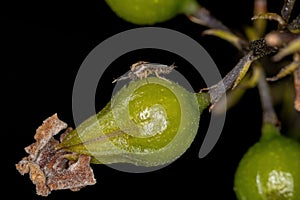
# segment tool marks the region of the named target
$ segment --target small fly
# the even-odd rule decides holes
[[[143,61],[140,61],[136,63],[132,65],[131,64],[130,70],[127,74],[120,77],[114,80],[112,83],[123,80],[130,79],[135,81],[136,80],[146,78],[150,75],[153,74],[157,77],[162,79],[167,80],[167,79],[159,75],[162,74],[167,74],[171,73],[175,66],[174,64],[170,65],[170,66],[157,63],[151,63]]]

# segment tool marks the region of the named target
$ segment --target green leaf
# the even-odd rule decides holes
[[[243,49],[246,45],[245,41],[244,41],[239,37],[232,33],[228,31],[219,29],[208,29],[203,32],[203,35],[213,35],[222,39],[229,42],[230,43],[238,49],[242,51]]]

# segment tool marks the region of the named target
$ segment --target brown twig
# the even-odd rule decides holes
[[[212,87],[201,89],[200,92],[204,91],[208,91],[209,95],[210,93],[210,98],[212,106],[211,110],[215,103],[217,103],[226,92],[228,90],[233,88],[237,86],[240,81],[241,81],[245,74],[248,70],[252,62],[257,59],[257,58],[253,56],[253,52],[251,51],[239,61],[239,63],[217,84],[212,86]]]
[[[285,0],[283,7],[281,11],[281,15],[283,19],[287,22],[288,22],[293,8],[294,6],[294,4],[296,0]]]

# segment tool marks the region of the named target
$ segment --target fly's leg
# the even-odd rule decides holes
[[[170,83],[172,82],[164,77],[160,76],[158,72],[157,71],[156,69],[155,73],[156,77],[164,80],[169,82]]]

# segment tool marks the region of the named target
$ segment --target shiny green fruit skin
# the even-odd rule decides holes
[[[90,117],[67,136],[59,146],[68,151],[75,152],[92,156],[92,163],[100,163],[104,164],[117,163],[129,163],[141,166],[156,166],[169,163],[183,154],[192,142],[197,132],[200,118],[200,112],[207,106],[209,102],[206,96],[196,95],[188,91],[176,83],[153,77],[137,81],[131,82],[115,94],[110,103],[95,116]]]
[[[156,23],[163,22],[172,18],[178,14],[182,13],[186,13],[193,12],[197,6],[196,1],[194,0],[105,0],[110,7],[118,16],[127,21],[135,24],[142,25],[152,25]]]
[[[280,135],[273,125],[265,124],[263,128],[263,132],[262,137],[258,143],[257,143],[249,149],[240,162],[235,175],[234,188],[236,194],[239,200],[300,200],[300,145],[295,141]]]

